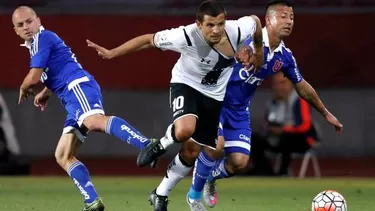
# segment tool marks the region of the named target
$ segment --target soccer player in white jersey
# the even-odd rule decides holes
[[[154,47],[164,50],[170,50],[178,52],[181,56],[173,68],[170,89],[170,103],[173,113],[174,122],[168,127],[165,137],[141,152],[137,161],[140,166],[144,166],[161,156],[172,143],[183,143],[181,150],[168,167],[167,173],[159,187],[153,193],[151,199],[155,210],[167,210],[167,198],[171,189],[190,171],[203,145],[208,149],[215,149],[220,111],[225,93],[227,83],[232,71],[231,67],[235,62],[234,57],[239,46],[249,37],[253,37],[255,45],[255,51],[250,62],[258,69],[263,63],[262,28],[259,18],[253,15],[244,17],[237,20],[226,20],[226,12],[223,6],[215,1],[205,1],[198,6],[196,16],[196,23],[158,32],[154,34],[148,34],[137,37],[112,50],[108,50],[88,40],[88,46],[94,48],[102,58],[108,59],[146,48]]]

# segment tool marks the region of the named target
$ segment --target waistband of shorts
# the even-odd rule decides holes
[[[85,82],[86,82],[90,81],[88,77],[86,76],[79,78],[72,81],[68,84],[68,90],[70,90],[75,86],[80,83]]]

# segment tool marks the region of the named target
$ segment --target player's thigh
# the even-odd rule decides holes
[[[170,83],[170,108],[172,109],[174,125],[174,129],[177,136],[182,136],[186,139],[190,138],[195,131],[198,116],[197,105],[197,91],[189,86],[179,83]]]
[[[55,157],[58,159],[69,159],[75,156],[77,149],[80,145],[81,143],[78,138],[74,133],[70,132],[68,133],[62,134],[57,145],[55,153]]]
[[[76,153],[78,147],[85,141],[87,134],[87,129],[83,127],[79,127],[76,120],[69,114],[68,114],[64,124],[64,129],[63,129],[61,137],[56,148],[55,155],[56,159],[59,160],[64,160],[72,158]]]
[[[234,166],[237,168],[241,169],[246,167],[248,163],[250,155],[251,143],[250,136],[251,138],[251,132],[249,128],[245,128],[229,129],[224,128],[224,134],[225,142],[224,147],[225,155],[227,156],[229,164]]]
[[[91,130],[96,130],[105,128],[107,119],[98,115],[104,115],[103,101],[99,85],[94,81],[89,81],[87,82],[79,83],[69,87],[69,90],[64,98],[64,102],[65,108],[69,114],[73,116],[77,120],[77,124],[81,127],[84,123],[87,128]],[[92,116],[94,115],[99,118],[87,118]]]
[[[195,142],[203,146],[206,146],[213,149],[216,149],[216,142],[218,134],[218,129],[222,102],[209,98],[205,96],[201,96],[201,100],[199,102],[199,118],[197,122],[196,130],[192,138]]]

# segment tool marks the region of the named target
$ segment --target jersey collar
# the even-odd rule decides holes
[[[39,32],[35,34],[30,42],[25,41],[23,44],[20,44],[21,47],[25,47],[29,49],[31,48],[31,45],[35,37],[36,36],[42,31],[46,29],[42,26],[39,27]]]

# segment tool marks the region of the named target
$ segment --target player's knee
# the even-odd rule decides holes
[[[228,163],[233,174],[234,173],[238,173],[243,172],[247,168],[249,160],[249,155],[238,153],[234,153],[229,156],[229,163]]]
[[[89,131],[94,131],[101,132],[105,130],[107,122],[109,118],[109,117],[100,114],[97,114],[89,116],[84,119],[83,124]]]
[[[175,122],[174,125],[174,130],[176,138],[181,142],[187,141],[187,140],[191,138],[195,131],[196,123],[196,117],[192,116],[185,116],[187,117],[183,117]]]
[[[57,163],[64,169],[66,169],[69,162],[69,161],[73,159],[75,157],[70,153],[66,152],[66,150],[60,149],[62,150],[57,149],[55,152],[55,158]]]
[[[70,163],[74,160],[75,160],[75,154],[77,149],[80,144],[81,143],[77,137],[74,133],[68,133],[63,135],[60,139],[55,151],[55,157],[56,161],[63,169],[67,170],[68,167]]]
[[[191,127],[188,125],[186,125],[186,126],[175,128],[175,135],[177,139],[178,140],[182,142],[186,141],[190,138],[191,138],[194,133],[195,127]]]
[[[195,161],[199,155],[199,154],[201,150],[201,146],[190,140],[186,142],[185,142],[181,148],[179,153],[181,157],[182,158],[183,158],[185,162],[190,163],[188,164],[193,165]]]

